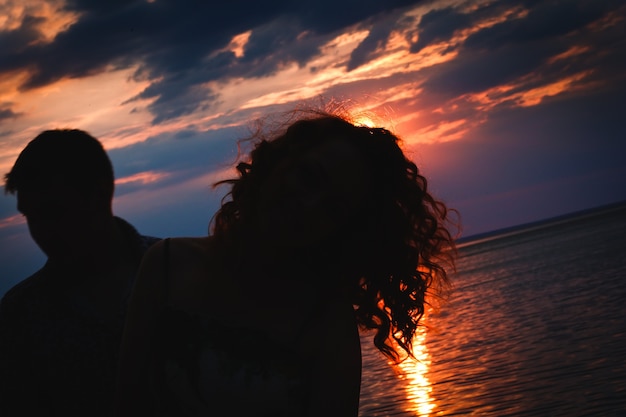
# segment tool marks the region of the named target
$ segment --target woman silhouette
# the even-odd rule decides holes
[[[448,267],[453,267],[454,242],[447,228],[449,210],[427,192],[426,180],[400,150],[397,137],[385,129],[356,126],[344,118],[323,112],[306,115],[279,133],[259,137],[248,159],[237,166],[239,178],[227,181],[232,187],[213,220],[209,237],[168,239],[158,244],[145,256],[129,309],[121,355],[117,404],[118,415],[227,416],[356,416],[358,412],[361,366],[359,328],[374,330],[373,344],[385,355],[394,360],[411,351],[411,341],[424,310],[426,292],[445,286]]]

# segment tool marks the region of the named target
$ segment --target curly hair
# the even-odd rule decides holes
[[[454,266],[455,244],[449,228],[453,223],[450,219],[450,210],[428,192],[426,178],[421,175],[416,165],[405,156],[399,145],[400,139],[385,128],[372,128],[356,125],[337,115],[317,112],[311,117],[299,119],[282,132],[270,136],[256,135],[257,141],[248,161],[239,163],[237,167],[239,178],[223,181],[233,186],[212,221],[212,235],[231,242],[246,239],[250,223],[254,221],[261,185],[279,162],[298,153],[331,141],[344,141],[353,145],[365,162],[368,175],[364,178],[368,189],[367,204],[362,204],[362,209],[350,214],[350,227],[342,230],[340,240],[350,240],[350,245],[342,246],[342,272],[355,309],[357,322],[361,328],[375,330],[374,345],[387,357],[396,361],[400,358],[400,349],[412,356],[412,340],[427,305],[426,293],[443,295],[448,287],[448,273]],[[351,236],[346,235],[346,230],[350,230]]]

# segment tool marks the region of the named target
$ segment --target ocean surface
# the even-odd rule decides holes
[[[453,277],[454,290],[447,304],[425,316],[425,326],[415,339],[415,354],[419,360],[392,366],[374,349],[370,335],[362,335],[363,365],[360,410],[361,417],[384,416],[626,416],[626,205],[465,243],[459,248],[458,273]]]

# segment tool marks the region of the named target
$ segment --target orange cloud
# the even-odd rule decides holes
[[[560,54],[555,55],[555,56],[548,60],[548,64],[552,64],[558,61],[573,57],[589,51],[590,47],[576,45],[571,47],[566,51]]]
[[[252,31],[248,31],[238,35],[233,38],[227,48],[234,53],[237,58],[243,57],[245,47],[251,35]]]
[[[0,148],[0,168],[9,167],[26,144],[43,130],[58,128],[76,128],[88,131],[103,142],[107,149],[124,146],[144,140],[151,134],[156,134],[155,130],[149,126],[150,114],[143,110],[133,111],[133,106],[139,106],[146,103],[136,102],[129,104],[122,104],[124,99],[138,93],[147,86],[148,82],[134,82],[131,77],[134,69],[130,69],[103,73],[90,77],[75,79],[66,79],[43,87],[21,92],[16,88],[27,74],[15,73],[0,82],[0,102],[11,103],[11,110],[21,116],[11,122],[11,130],[20,133],[4,139]],[[139,132],[134,135],[112,136],[122,130]]]
[[[143,185],[156,182],[168,177],[169,173],[164,172],[152,171],[145,171],[147,172],[142,172],[132,175],[120,178],[115,181],[116,185],[119,185],[133,183],[139,183]]]
[[[456,33],[450,41],[428,45],[418,53],[412,53],[410,43],[412,27],[399,28],[390,35],[384,54],[348,72],[344,69],[350,59],[350,53],[369,35],[369,30],[358,29],[338,36],[327,43],[322,49],[322,54],[305,67],[295,65],[285,68],[271,79],[253,80],[236,80],[236,87],[227,86],[221,90],[225,97],[229,96],[226,91],[241,95],[245,90],[250,98],[239,108],[246,109],[306,100],[319,96],[333,86],[354,83],[366,80],[371,82],[400,74],[415,73],[420,70],[450,61],[458,56],[453,47],[460,44],[472,34],[485,28],[490,27],[507,20],[523,18],[529,11],[519,8],[513,8],[498,16],[486,19],[473,27]],[[418,79],[401,86],[397,85],[387,91],[377,91],[377,101],[391,103],[395,101],[416,98],[420,92]],[[406,14],[416,17],[427,12],[427,8],[417,7]]]
[[[535,84],[539,81],[535,75],[520,78],[517,82],[509,84],[494,87],[479,93],[469,94],[460,97],[459,101],[466,101],[478,105],[478,110],[487,111],[500,104],[507,102],[516,107],[528,107],[537,105],[541,103],[543,99],[557,95],[566,92],[571,92],[589,88],[592,84],[579,83],[589,76],[593,71],[587,70],[569,76],[553,82],[534,87],[526,87]]]
[[[520,107],[527,107],[540,104],[544,98],[554,96],[567,91],[572,91],[582,89],[582,86],[575,86],[576,83],[590,75],[594,71],[588,70],[573,75],[549,84],[522,92],[513,97]]]
[[[0,229],[16,226],[26,223],[26,220],[24,216],[20,214],[17,214],[12,216],[1,219],[0,220]]]
[[[52,41],[57,34],[65,30],[79,18],[78,14],[64,9],[64,1],[58,0],[50,0],[46,1],[34,0],[11,0],[0,3],[0,30],[7,31],[14,30],[20,27],[26,17],[33,17],[42,18],[42,23],[38,24],[37,28],[42,37],[35,42],[37,43]]]
[[[603,18],[593,22],[587,27],[593,31],[603,31],[613,26],[616,26],[623,23],[626,18],[625,16],[626,6],[622,6],[620,9],[612,11],[603,17]]]
[[[460,120],[444,121],[426,126],[421,128],[413,129],[410,133],[402,135],[405,141],[410,144],[423,143],[439,143],[452,141],[461,139],[474,126],[468,119],[458,119]]]

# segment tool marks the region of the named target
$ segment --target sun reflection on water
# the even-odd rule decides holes
[[[413,351],[415,359],[409,358],[397,365],[399,377],[406,382],[406,391],[407,401],[406,403],[407,411],[416,413],[416,416],[427,417],[431,415],[435,405],[431,397],[432,387],[428,374],[431,362],[430,355],[425,342],[427,328],[421,325],[417,330],[413,340]]]

